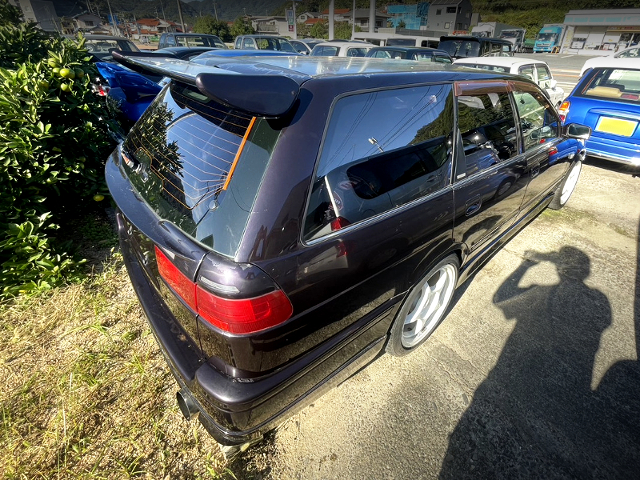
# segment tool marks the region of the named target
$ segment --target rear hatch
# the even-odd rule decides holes
[[[173,81],[162,91],[108,162],[107,177],[110,190],[119,208],[119,230],[123,252],[134,286],[143,305],[156,303],[156,307],[144,308],[170,363],[186,381],[194,377],[193,362],[183,362],[185,347],[202,361],[208,360],[223,370],[234,363],[230,349],[220,339],[226,334],[242,334],[268,328],[272,321],[281,321],[291,315],[291,306],[286,297],[266,274],[254,266],[235,262],[234,258],[242,237],[272,151],[279,137],[279,130],[274,130],[267,119],[230,108],[205,96],[195,86]],[[171,352],[166,345],[181,341],[183,345]],[[163,334],[175,337],[162,339]]]
[[[629,151],[637,151],[640,144],[640,70],[633,70],[610,68],[596,69],[590,80],[580,90],[575,92],[569,100],[569,121],[585,124],[592,127],[592,134],[587,146],[598,144],[606,145],[611,153],[618,155],[627,155]]]

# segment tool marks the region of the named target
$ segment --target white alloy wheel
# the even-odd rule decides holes
[[[582,162],[576,162],[571,169],[566,179],[562,188],[560,199],[560,203],[563,205],[566,203],[572,194],[576,186],[581,172]]]
[[[442,318],[450,302],[454,292],[457,278],[457,268],[452,263],[447,263],[434,272],[431,276],[422,280],[414,289],[407,300],[409,308],[405,318],[402,333],[402,345],[405,349],[414,347],[433,332]]]

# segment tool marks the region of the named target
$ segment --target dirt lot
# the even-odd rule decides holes
[[[403,358],[382,357],[288,421],[260,447],[250,451],[230,467],[237,476],[280,479],[471,478],[634,478],[640,470],[640,370],[637,341],[640,329],[640,256],[638,240],[640,212],[640,179],[592,163],[585,166],[577,191],[561,212],[546,211],[515,238],[457,292],[455,307],[430,340],[413,354]]]

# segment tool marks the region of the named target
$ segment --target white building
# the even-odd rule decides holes
[[[292,35],[293,31],[289,31],[289,27],[285,16],[251,16],[251,23],[257,34],[268,34],[284,36]]]
[[[562,44],[562,52],[590,55],[603,55],[610,54],[612,50],[618,50],[626,47],[631,44],[640,43],[640,8],[633,9],[570,10],[565,17],[566,32]]]

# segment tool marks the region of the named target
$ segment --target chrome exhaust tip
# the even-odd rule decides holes
[[[177,398],[177,402],[181,412],[186,420],[192,420],[198,417],[199,411],[197,404],[191,393],[184,389],[177,392],[176,396]]]

